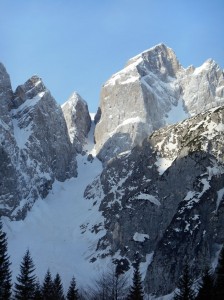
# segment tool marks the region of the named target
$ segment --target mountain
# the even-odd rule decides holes
[[[0,175],[1,181],[0,204],[0,215],[5,215],[11,218],[19,219],[24,218],[27,212],[38,198],[45,198],[55,180],[63,181],[77,175],[75,153],[69,138],[66,123],[61,108],[56,102],[44,85],[42,81],[38,76],[34,76],[16,89],[15,93],[13,93],[9,77],[2,63],[0,66],[0,110],[1,114],[0,125]]]
[[[224,125],[224,107],[222,106],[197,115],[180,123],[160,129],[144,140],[142,144],[110,160],[100,176],[85,191],[86,198],[99,203],[99,208],[104,218],[104,226],[100,223],[95,223],[95,228],[106,230],[106,234],[98,242],[95,259],[119,253],[122,259],[126,259],[125,269],[134,261],[137,251],[143,262],[154,256],[146,274],[145,283],[151,293],[162,295],[170,293],[174,289],[182,270],[184,257],[191,267],[193,277],[200,276],[200,270],[205,262],[212,262],[224,240],[224,182],[224,164],[223,157],[224,141],[223,137]]]
[[[60,273],[66,288],[74,274],[79,285],[88,286],[114,263],[119,269],[128,272],[130,279],[133,265],[138,254],[146,293],[161,297],[173,292],[181,274],[184,263],[188,263],[192,278],[197,280],[204,265],[216,266],[218,254],[224,242],[224,105],[224,82],[223,71],[211,58],[198,68],[191,66],[184,70],[173,51],[161,43],[129,60],[125,68],[111,77],[102,88],[100,106],[95,117],[95,126],[91,120],[86,102],[75,92],[62,107],[57,104],[39,77],[35,75],[13,92],[9,77],[3,65],[0,66],[0,211],[8,238],[9,252],[12,262],[14,281],[19,271],[19,264],[24,253],[29,248],[37,265],[36,273],[41,281],[49,267],[54,274]]]
[[[73,146],[78,153],[82,152],[85,142],[91,127],[91,117],[90,117],[87,103],[82,98],[78,93],[74,92],[68,100],[62,105],[62,109],[65,119],[67,126],[70,139],[71,142]]]
[[[206,61],[201,67],[197,68],[191,66],[185,69],[180,64],[173,50],[163,44],[159,44],[129,60],[125,68],[111,77],[104,85],[101,92],[100,104],[96,120],[98,121],[95,132],[96,148],[99,158],[104,162],[124,151],[128,150],[141,143],[150,134],[154,131],[169,124],[173,124],[186,118],[204,111],[210,108],[224,104],[224,79],[223,72],[217,64],[211,59]]]

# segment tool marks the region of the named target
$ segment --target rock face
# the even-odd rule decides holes
[[[173,124],[186,118],[204,111],[207,109],[218,106],[224,103],[224,79],[223,72],[213,60],[208,60],[199,68],[190,67],[185,70],[179,63],[173,50],[167,47],[163,43],[144,52],[129,60],[125,68],[111,77],[102,88],[99,112],[97,116],[98,121],[95,132],[96,147],[99,157],[102,161],[106,161],[120,153],[131,149],[136,145],[141,145],[143,139],[154,131],[168,124]]]
[[[223,136],[224,126],[224,105],[197,115],[180,123],[163,128],[155,132],[132,150],[128,151],[109,161],[101,175],[85,191],[86,198],[100,202],[100,209],[105,220],[91,228],[86,224],[86,230],[106,230],[106,234],[99,240],[94,259],[111,255],[116,257],[118,255],[130,263],[134,261],[136,252],[139,252],[142,262],[148,262],[148,269],[145,280],[145,287],[147,292],[162,295],[172,292],[181,273],[184,260],[188,262],[193,276],[197,278],[205,262],[212,263],[224,240],[224,140]],[[149,258],[153,260],[149,265]]]
[[[70,142],[64,117],[61,108],[57,104],[39,77],[35,76],[31,78],[23,85],[19,86],[13,95],[9,77],[3,65],[0,65],[0,151],[0,176],[1,180],[0,203],[0,215],[4,215],[18,219],[23,218],[26,214],[27,210],[31,208],[36,199],[45,197],[55,180],[63,181],[77,174],[76,167],[75,152]]]
[[[65,118],[71,143],[73,144],[73,146],[77,152],[81,153],[83,149],[83,146],[85,142],[91,126],[91,119],[90,117],[87,103],[82,99],[80,95],[75,92],[74,92],[65,104],[62,105],[62,110]]]
[[[11,120],[8,113],[12,105],[13,93],[12,91],[10,79],[8,74],[4,66],[0,62],[0,100],[1,106],[0,115],[0,119],[6,124],[10,126],[11,124]]]

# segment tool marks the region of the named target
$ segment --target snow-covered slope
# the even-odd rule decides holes
[[[98,241],[104,232],[97,234],[88,231],[84,234],[83,222],[85,222],[90,227],[103,220],[102,215],[98,210],[98,205],[93,205],[93,201],[85,199],[83,195],[85,189],[102,170],[101,162],[96,157],[91,161],[88,160],[88,155],[94,153],[92,140],[93,136],[93,128],[91,129],[89,141],[86,146],[86,155],[77,155],[78,169],[78,177],[69,179],[64,182],[57,181],[53,184],[52,189],[49,194],[44,200],[40,199],[36,201],[32,209],[28,214],[25,220],[19,221],[10,221],[7,217],[3,218],[4,224],[4,228],[7,234],[9,254],[12,262],[13,276],[14,281],[19,272],[19,266],[25,251],[29,248],[36,267],[36,273],[42,282],[48,268],[49,268],[54,276],[58,271],[62,277],[66,290],[73,275],[77,278],[79,286],[89,283],[95,278],[96,273],[100,274],[102,270],[102,265],[99,269],[98,263],[90,263],[90,259],[95,251]]]

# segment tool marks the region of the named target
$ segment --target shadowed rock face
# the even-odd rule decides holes
[[[65,104],[62,105],[62,109],[67,126],[70,139],[71,142],[73,146],[77,152],[81,153],[91,126],[91,119],[90,117],[87,103],[82,99],[80,95],[75,92],[74,92]]]
[[[173,124],[177,122],[216,106],[224,104],[224,79],[223,72],[213,60],[208,60],[200,68],[191,67],[184,69],[179,63],[173,50],[162,44],[160,44],[144,52],[129,60],[125,68],[111,77],[104,85],[101,92],[100,111],[98,115],[95,133],[96,147],[98,153],[98,157],[103,161],[107,161],[128,148],[131,149],[136,145],[141,145],[143,139],[156,130],[169,124]],[[122,144],[122,135],[130,136],[130,140],[123,143],[123,147],[117,146]],[[106,142],[110,139],[110,143]]]
[[[0,113],[0,119],[5,123],[10,126],[11,126],[11,120],[9,116],[9,111],[12,105],[13,93],[12,91],[10,79],[8,74],[4,66],[0,62],[0,104],[1,108]]]
[[[0,215],[6,215],[12,218],[21,219],[26,215],[27,210],[31,208],[36,199],[46,197],[55,179],[63,181],[77,174],[76,167],[75,152],[70,142],[64,117],[61,108],[57,104],[39,77],[34,76],[28,80],[25,84],[18,87],[13,95],[11,88],[10,79],[4,67],[0,65],[0,86],[1,90],[0,107],[0,171],[1,184],[0,197]]]
[[[91,228],[86,224],[86,230],[98,229],[98,231],[106,229],[106,233],[99,239],[94,259],[119,253],[123,259],[128,259],[130,263],[134,261],[136,252],[138,251],[143,263],[149,255],[153,255],[153,262],[149,265],[145,280],[145,287],[148,292],[163,295],[170,293],[175,287],[182,270],[184,259],[190,264],[192,277],[197,278],[205,262],[211,263],[214,259],[220,246],[224,241],[224,141],[223,137],[224,123],[224,107],[222,106],[197,115],[180,123],[157,130],[140,145],[110,160],[101,175],[85,190],[85,196],[100,203],[99,208],[105,218],[104,224],[100,223]]]

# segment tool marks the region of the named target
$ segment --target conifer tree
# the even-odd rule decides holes
[[[142,281],[140,272],[139,267],[139,261],[137,261],[136,265],[135,263],[133,278],[133,283],[132,285],[127,299],[130,300],[143,300],[144,292],[143,293]]]
[[[41,288],[41,286],[38,280],[36,283],[34,296],[34,300],[42,300],[43,298]]]
[[[220,253],[218,263],[215,272],[215,279],[214,286],[215,296],[215,300],[223,300],[224,298],[224,246],[223,246]]]
[[[213,277],[210,272],[208,268],[206,268],[203,273],[202,280],[202,282],[199,286],[199,290],[198,294],[196,298],[196,300],[209,300],[213,299]]]
[[[74,276],[73,276],[71,281],[70,284],[67,294],[67,300],[78,300],[78,289],[76,287],[76,282]]]
[[[11,295],[11,286],[12,288],[11,279],[11,274],[10,267],[11,263],[10,263],[8,254],[7,253],[7,240],[6,235],[2,230],[2,223],[0,219],[0,300],[6,300],[10,299]]]
[[[35,269],[33,261],[30,255],[30,254],[29,250],[27,250],[23,258],[22,262],[20,266],[20,273],[17,278],[18,283],[15,284],[15,291],[14,289],[15,295],[15,299],[18,300],[30,300],[34,298],[36,283],[36,277],[33,273]]]
[[[175,293],[174,298],[174,300],[191,300],[195,299],[195,294],[192,288],[193,281],[191,280],[189,272],[189,268],[188,264],[185,264],[184,267],[183,271],[183,275],[181,276],[177,286],[179,290],[179,291]]]
[[[53,285],[53,290],[54,300],[62,300],[66,299],[64,297],[63,287],[61,281],[60,275],[57,273],[54,280]]]
[[[42,287],[42,295],[44,300],[54,300],[53,296],[54,298],[53,283],[51,273],[49,269],[48,269],[46,274],[44,280]]]

